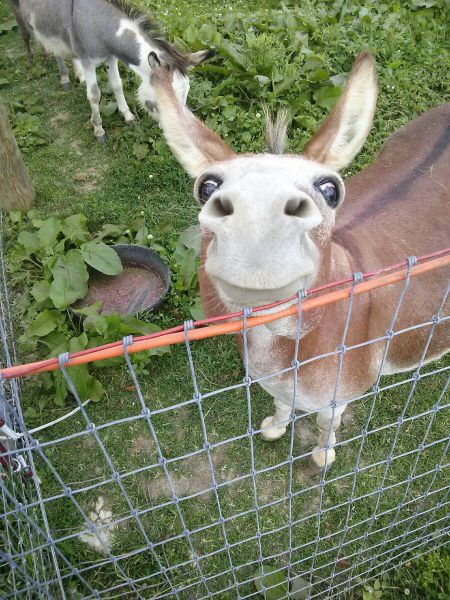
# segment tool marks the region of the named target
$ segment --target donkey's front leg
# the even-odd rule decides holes
[[[135,117],[129,108],[124,95],[122,82],[119,71],[118,65],[118,61],[115,57],[111,57],[108,61],[108,74],[110,83],[115,95],[119,111],[123,116],[127,123],[134,121]]]
[[[318,445],[313,449],[313,453],[311,457],[314,463],[321,469],[328,467],[335,461],[336,453],[333,447],[336,442],[336,437],[335,432],[341,424],[341,416],[346,407],[346,405],[333,408],[329,407],[318,412],[316,421],[320,432],[318,439]]]
[[[291,406],[278,400],[274,400],[276,410],[274,415],[264,419],[261,424],[261,428],[266,430],[261,432],[262,438],[267,441],[274,441],[280,438],[286,431],[291,412]]]
[[[63,58],[57,56],[56,59],[58,64],[61,82],[62,88],[64,92],[70,91],[71,87],[69,76],[69,73],[67,67]]]
[[[79,58],[73,58],[72,61],[74,69],[75,74],[77,78],[81,84],[85,82],[85,76],[82,64]]]
[[[101,92],[97,82],[96,69],[95,65],[93,63],[86,61],[82,61],[83,70],[85,75],[87,91],[87,96],[92,110],[91,121],[94,128],[94,133],[97,139],[100,143],[104,143],[106,141],[105,132],[102,126],[102,122],[99,105],[101,98]]]

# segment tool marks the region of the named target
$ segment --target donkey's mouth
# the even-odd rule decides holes
[[[306,289],[310,283],[310,276],[306,275],[297,278],[290,283],[281,287],[258,289],[240,287],[230,283],[216,276],[213,278],[215,286],[224,303],[231,308],[253,307],[260,306],[288,298],[296,294],[299,290]]]

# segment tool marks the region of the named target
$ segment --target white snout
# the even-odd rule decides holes
[[[261,160],[254,159],[255,165],[250,164],[250,157],[247,163],[244,159],[231,163],[231,174],[227,172],[222,182],[220,170],[212,175],[219,182],[218,187],[203,207],[199,215],[200,226],[214,234],[208,248],[204,267],[226,305],[253,306],[283,299],[312,284],[317,273],[318,251],[308,233],[322,223],[323,215],[313,197],[314,187],[305,185],[298,186],[299,175],[293,162],[291,170],[284,172]],[[199,179],[200,185],[204,179]]]

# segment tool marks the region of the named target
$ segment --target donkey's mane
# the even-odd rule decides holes
[[[164,60],[175,70],[177,70],[186,75],[190,63],[185,55],[176,48],[169,42],[158,24],[152,20],[148,13],[137,7],[127,0],[106,0],[113,6],[123,13],[129,18],[137,23],[142,30],[151,40],[164,55]]]
[[[287,133],[291,120],[290,110],[283,108],[279,110],[274,121],[272,116],[269,112],[268,108],[264,105],[263,109],[265,117],[265,138],[268,151],[273,154],[283,154],[285,149],[287,137]]]

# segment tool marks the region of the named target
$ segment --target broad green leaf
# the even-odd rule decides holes
[[[51,248],[55,243],[57,239],[58,235],[62,230],[62,224],[59,218],[51,217],[44,221],[40,227],[38,233],[40,245],[45,248]]]
[[[222,40],[219,46],[219,51],[221,55],[227,58],[237,67],[241,70],[246,70],[248,65],[248,61],[244,55],[238,50],[236,46],[226,40]]]
[[[182,259],[180,263],[180,273],[183,285],[183,289],[189,289],[193,279],[196,272],[196,254],[194,249],[190,248],[185,251]]]
[[[101,103],[101,112],[104,116],[109,117],[114,114],[117,110],[117,103],[113,101],[110,101],[106,103]]]
[[[12,30],[12,29],[17,27],[17,23],[13,20],[11,19],[0,24],[0,33]]]
[[[104,224],[97,237],[102,240],[109,237],[111,238],[115,238],[119,237],[123,234],[127,227],[113,224]]]
[[[133,144],[133,155],[139,160],[143,160],[149,153],[149,148],[147,144],[137,142]]]
[[[18,243],[24,247],[28,254],[32,254],[36,252],[40,247],[40,243],[38,235],[36,232],[22,231],[19,234],[17,239]]]
[[[68,390],[66,381],[64,377],[60,371],[53,372],[53,374],[55,393],[54,397],[54,401],[56,405],[60,406],[64,405],[66,398],[68,394]]]
[[[130,315],[125,315],[120,317],[122,322],[123,326],[124,335],[131,334],[136,334],[145,335],[153,333],[160,331],[160,328],[156,325],[149,323],[147,323],[137,318]]]
[[[226,120],[232,121],[236,118],[237,110],[237,109],[236,105],[229,105],[224,108],[222,112],[223,118],[228,119]]]
[[[104,389],[101,383],[96,377],[90,376],[86,387],[86,391],[87,399],[91,400],[92,402],[96,402],[100,401],[104,393]]]
[[[205,314],[203,308],[200,298],[197,298],[194,303],[194,304],[190,306],[190,312],[192,317],[195,321],[199,320],[203,320],[205,318]]]
[[[82,245],[80,251],[85,262],[97,270],[107,275],[119,275],[123,270],[122,264],[118,255],[113,249],[102,242],[92,241]]]
[[[56,308],[65,308],[79,299],[83,298],[86,294],[88,289],[87,282],[89,277],[87,269],[80,252],[77,250],[69,250],[65,256],[59,256],[51,270],[53,277],[53,282],[51,283],[49,296]]]
[[[135,237],[136,242],[139,244],[145,245],[147,241],[147,236],[149,235],[149,231],[147,227],[145,225],[141,225],[137,231]]]
[[[56,328],[59,322],[59,313],[56,311],[47,309],[37,315],[30,325],[27,332],[29,336],[41,337],[45,336]]]
[[[95,302],[89,306],[81,308],[73,309],[74,312],[81,315],[91,316],[92,315],[97,315],[100,311],[102,307],[102,302],[100,301],[96,301],[98,302]]]
[[[28,419],[32,419],[36,417],[37,415],[37,411],[32,407],[28,407],[24,412],[24,416]]]
[[[39,303],[43,302],[49,298],[50,284],[48,281],[40,281],[35,283],[31,289],[31,293],[36,301]]]
[[[23,213],[19,210],[11,210],[13,211],[9,211],[8,216],[12,223],[18,223],[22,222],[23,218]]]
[[[310,594],[310,585],[309,581],[304,578],[299,576],[295,576],[292,580],[291,592],[290,597],[294,600],[307,600]]]
[[[75,242],[86,242],[89,238],[89,232],[86,223],[86,216],[83,214],[74,214],[64,219],[62,223],[62,231],[65,237],[70,239]]]
[[[183,247],[190,248],[194,249],[197,256],[199,254],[201,246],[202,235],[199,226],[193,225],[184,230],[180,235],[178,239],[176,253],[179,251],[181,253],[176,258],[182,258],[183,252]]]
[[[287,597],[288,587],[285,574],[282,570],[278,570],[274,567],[264,566],[264,576],[261,568],[254,575],[255,586],[258,592],[267,600],[280,600]],[[266,589],[263,591],[263,584]]]
[[[94,332],[100,335],[104,335],[108,330],[108,323],[106,317],[101,315],[96,314],[94,315],[90,315],[85,318],[83,322],[83,329],[87,332]]]
[[[8,85],[10,83],[8,79],[4,77],[0,77],[0,87],[6,85]]]
[[[58,356],[68,350],[68,340],[66,335],[60,331],[53,331],[46,336],[42,341],[46,344],[49,350],[49,357],[53,357]]]
[[[314,98],[317,103],[324,108],[330,110],[335,104],[340,96],[342,92],[342,88],[338,86],[326,85],[318,89],[314,94]]]
[[[327,80],[329,77],[328,71],[324,69],[317,69],[315,70],[310,72],[308,76],[309,81],[318,82]]]

